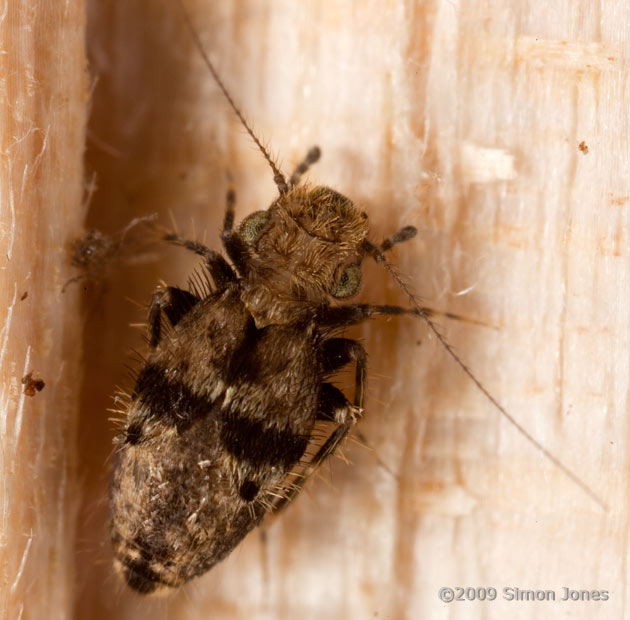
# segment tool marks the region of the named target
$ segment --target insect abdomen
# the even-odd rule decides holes
[[[201,301],[168,333],[138,375],[114,469],[111,499],[112,535],[118,567],[131,587],[146,594],[164,586],[177,587],[222,560],[263,517],[269,504],[267,493],[278,493],[285,483],[286,475],[301,458],[308,443],[316,415],[320,383],[314,337],[305,328],[270,326],[258,331],[235,291]],[[202,338],[208,343],[203,351],[199,345]]]

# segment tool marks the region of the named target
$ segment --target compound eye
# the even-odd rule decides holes
[[[334,298],[343,299],[353,296],[360,288],[362,276],[361,270],[359,265],[351,265],[344,268],[331,294]]]
[[[257,238],[269,220],[269,213],[266,211],[258,211],[245,218],[241,224],[240,231],[241,236],[247,244],[252,244]]]

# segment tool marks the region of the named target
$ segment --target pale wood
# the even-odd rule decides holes
[[[47,3],[27,0],[0,3],[0,350],[0,619],[68,619],[74,602],[74,553],[76,512],[80,502],[76,468],[76,442],[82,330],[76,290],[61,294],[62,285],[72,274],[68,264],[66,242],[80,233],[82,220],[83,168],[88,85],[84,39],[85,17],[83,2]],[[31,397],[24,394],[21,379],[30,371],[45,382],[44,390]]]
[[[112,430],[103,412],[115,384],[121,382],[125,348],[140,341],[125,324],[143,317],[124,297],[146,302],[159,277],[182,285],[196,261],[177,250],[163,250],[160,264],[114,270],[85,337],[89,356],[82,449],[87,484],[78,545],[83,551],[77,617],[270,619],[622,617],[628,606],[628,351],[630,166],[628,144],[630,5],[624,0],[543,3],[330,1],[191,1],[187,3],[203,39],[237,101],[289,170],[311,144],[320,144],[324,158],[309,177],[344,192],[369,213],[375,240],[408,223],[419,227],[419,238],[396,250],[392,259],[426,303],[479,323],[439,320],[447,337],[485,385],[526,428],[607,502],[605,512],[515,431],[479,393],[417,320],[375,321],[358,331],[371,355],[370,394],[362,429],[373,451],[349,442],[344,451],[352,466],[336,459],[299,499],[261,533],[253,533],[228,560],[172,598],[153,601],[130,595],[112,576],[106,531],[107,457]],[[182,231],[195,230],[217,248],[228,171],[238,191],[238,217],[267,206],[275,194],[270,172],[232,116],[195,52],[175,2],[91,2],[90,44],[95,77],[90,164],[97,171],[100,190],[93,200],[92,222],[113,233],[138,214],[171,210]],[[439,602],[438,588],[459,585],[553,589],[561,597],[563,587],[608,590],[607,602]],[[362,300],[405,304],[405,297],[384,271],[369,265]]]

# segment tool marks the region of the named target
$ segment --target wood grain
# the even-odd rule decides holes
[[[173,597],[156,601],[132,596],[112,576],[106,529],[107,472],[112,428],[105,413],[114,385],[122,383],[126,350],[143,342],[126,324],[142,320],[143,311],[125,299],[145,303],[159,278],[181,285],[197,261],[176,249],[154,248],[160,260],[139,266],[115,260],[104,282],[85,293],[84,369],[79,443],[82,499],[77,540],[76,618],[444,618],[621,617],[628,606],[628,383],[629,221],[628,76],[630,7],[621,0],[576,3],[420,2],[246,0],[242,2],[190,0],[187,4],[201,36],[236,100],[289,170],[311,144],[320,144],[324,158],[309,177],[345,193],[369,214],[375,240],[409,223],[419,227],[419,238],[395,250],[392,260],[427,305],[463,316],[463,321],[440,320],[443,332],[481,381],[537,439],[590,486],[607,505],[606,511],[571,482],[495,411],[417,320],[376,321],[359,330],[371,359],[368,410],[361,429],[371,448],[350,443],[343,449],[352,466],[337,458],[291,507],[248,539],[226,562]],[[87,165],[98,180],[87,223],[114,234],[137,215],[156,212],[167,222],[169,210],[183,232],[195,231],[215,248],[229,173],[238,191],[237,217],[267,206],[275,194],[270,172],[234,119],[196,54],[175,2],[89,2],[88,42],[94,79]],[[559,600],[564,588],[608,590],[608,602],[509,602],[502,598],[502,587],[554,590]],[[361,300],[406,304],[404,295],[384,271],[370,264]],[[440,603],[439,587],[495,586],[500,601]],[[33,537],[31,553],[44,543]]]
[[[0,619],[64,618],[72,608],[74,593],[74,548],[76,514],[79,502],[76,467],[76,437],[80,381],[81,329],[77,290],[61,294],[62,284],[72,275],[67,262],[66,242],[82,230],[83,160],[88,96],[85,45],[85,12],[81,2],[69,1],[61,5],[26,0],[0,3],[0,305]],[[25,393],[22,378],[32,371],[33,379],[42,379],[46,386],[30,396]]]

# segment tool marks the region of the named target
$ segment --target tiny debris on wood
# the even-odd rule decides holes
[[[24,386],[23,393],[28,396],[35,396],[36,393],[42,391],[45,386],[45,382],[40,378],[33,378],[32,376],[34,371],[31,371],[23,377],[21,381]]]
[[[585,155],[587,155],[589,151],[588,147],[585,142],[586,141],[581,141],[578,146],[579,150]]]

